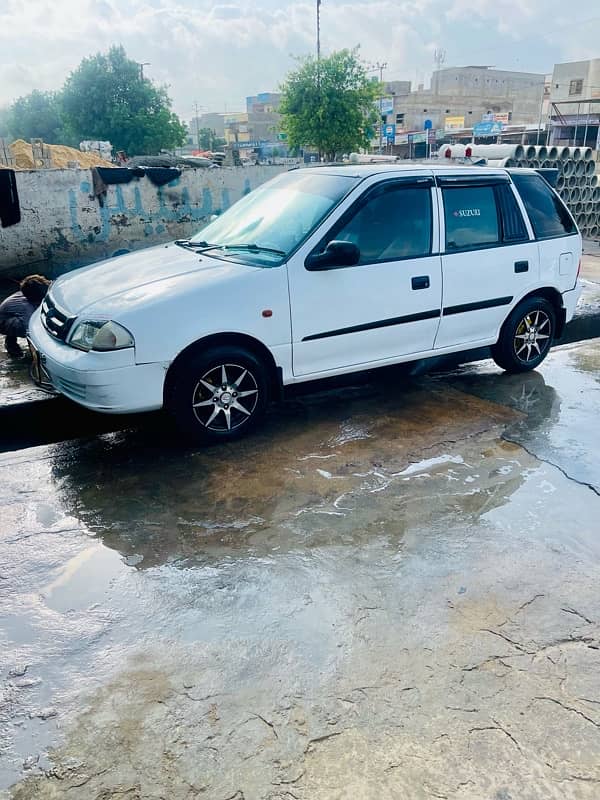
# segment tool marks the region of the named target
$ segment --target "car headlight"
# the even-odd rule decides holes
[[[124,327],[113,321],[99,320],[83,320],[76,325],[68,341],[71,346],[86,351],[92,350],[99,351],[110,351],[134,347],[134,340],[131,334]]]

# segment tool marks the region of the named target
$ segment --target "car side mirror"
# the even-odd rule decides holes
[[[310,271],[317,271],[356,265],[360,259],[360,251],[356,244],[347,241],[333,240],[328,243],[324,251],[320,253],[314,253],[308,256],[305,262],[306,269]]]

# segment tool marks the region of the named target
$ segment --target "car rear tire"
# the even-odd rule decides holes
[[[172,388],[166,401],[166,407],[182,431],[200,442],[225,442],[241,437],[252,430],[264,417],[269,400],[270,385],[268,371],[263,362],[250,350],[228,346],[214,348],[192,355],[176,367],[177,371]]]
[[[498,342],[492,348],[492,356],[497,365],[508,372],[517,373],[535,369],[546,357],[550,349],[556,330],[556,312],[554,306],[543,297],[532,297],[517,305],[509,315],[502,328]]]

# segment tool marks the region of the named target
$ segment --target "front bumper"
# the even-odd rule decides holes
[[[163,404],[163,385],[168,364],[156,363],[136,364],[133,349],[101,353],[80,351],[54,339],[43,327],[38,312],[31,319],[28,337],[34,358],[32,377],[43,388],[55,390],[77,403],[92,410],[105,413],[132,413],[160,409]]]

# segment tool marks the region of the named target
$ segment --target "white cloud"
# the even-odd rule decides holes
[[[211,110],[243,108],[245,95],[276,89],[294,63],[293,56],[315,51],[315,4],[313,0],[259,0],[257,5],[199,0],[32,0],[24,5],[20,0],[5,0],[0,7],[0,106],[35,88],[59,88],[67,74],[84,57],[120,42],[132,58],[152,63],[144,69],[148,77],[169,85],[176,112],[189,119],[195,101]],[[368,62],[383,61],[389,65],[384,77],[427,82],[433,66],[433,50],[442,45],[447,51],[447,64],[488,63],[504,68],[548,72],[555,61],[600,56],[599,38],[600,20],[594,16],[597,0],[580,0],[575,15],[565,11],[561,0],[477,0],[323,0],[321,7],[322,43],[324,51],[361,44],[361,54]]]

